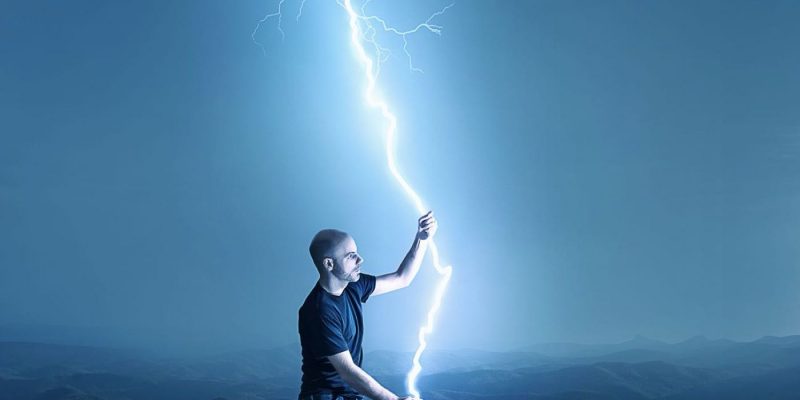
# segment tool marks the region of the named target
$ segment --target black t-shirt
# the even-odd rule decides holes
[[[319,283],[314,287],[299,310],[299,332],[302,349],[302,378],[301,395],[325,392],[346,395],[358,394],[337,373],[327,357],[344,351],[349,350],[356,365],[361,366],[363,356],[362,351],[363,328],[362,303],[366,301],[375,289],[376,276],[361,274],[358,281],[349,283],[340,296],[334,296],[323,289]]]

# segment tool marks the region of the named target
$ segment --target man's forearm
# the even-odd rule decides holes
[[[400,398],[384,387],[362,369],[355,365],[354,365],[341,373],[340,374],[346,382],[360,393],[374,400],[397,400]]]
[[[418,273],[428,245],[428,240],[420,240],[419,237],[415,237],[411,247],[398,268],[397,273],[401,278],[406,286],[410,284]]]

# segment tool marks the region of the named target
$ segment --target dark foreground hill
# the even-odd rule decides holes
[[[640,338],[619,344],[593,346],[560,344],[544,354],[527,351],[497,353],[480,351],[430,352],[423,359],[425,370],[418,383],[426,400],[601,399],[639,400],[644,399],[683,400],[710,399],[800,399],[800,336],[767,338],[745,343],[696,337],[680,343],[671,344]],[[208,357],[173,359],[154,358],[126,351],[88,347],[12,342],[0,342],[0,400],[222,400],[295,399],[299,385],[299,347],[295,345],[269,350],[248,351]],[[367,355],[365,367],[390,388],[402,392],[405,373],[410,357],[409,353],[375,352]],[[547,351],[547,344],[538,347]]]

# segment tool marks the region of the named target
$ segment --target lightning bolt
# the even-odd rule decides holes
[[[432,19],[446,11],[452,4],[431,16],[427,21],[408,31],[400,31],[388,26],[383,19],[373,16],[366,17],[354,11],[351,0],[344,0],[343,5],[349,16],[349,22],[351,33],[351,44],[355,48],[357,57],[364,70],[367,85],[364,96],[369,105],[380,110],[383,117],[388,123],[385,134],[387,139],[386,152],[388,167],[393,176],[402,188],[415,207],[419,214],[424,214],[427,210],[418,194],[400,173],[397,166],[395,153],[395,138],[397,131],[397,118],[391,111],[386,101],[380,98],[376,92],[377,80],[380,69],[380,60],[377,64],[367,53],[360,39],[365,38],[367,42],[376,47],[379,58],[384,52],[374,39],[374,27],[370,22],[375,21],[381,25],[385,31],[401,36],[404,44],[403,48],[408,58],[409,68],[413,71],[423,72],[413,65],[410,54],[407,49],[407,36],[422,29],[426,29],[439,35],[441,26],[429,24]],[[412,361],[412,367],[407,376],[406,387],[409,394],[416,397],[421,396],[416,386],[416,381],[422,369],[420,358],[427,346],[426,336],[433,332],[434,321],[452,273],[452,266],[445,266],[441,264],[438,248],[431,238],[430,247],[434,267],[441,277],[434,294],[433,303],[428,312],[426,324],[419,329],[418,334],[419,344]],[[359,24],[359,20],[367,21],[367,35],[362,31]]]
[[[277,30],[280,32],[282,40],[285,38],[285,33],[282,28],[282,17],[283,19],[282,8],[286,0],[279,0],[276,11],[272,13],[266,15],[260,20],[259,20],[251,34],[251,38],[254,43],[260,47],[266,57],[266,50],[263,44],[256,39],[256,35],[260,29],[262,24],[266,23],[270,18],[277,18]],[[302,14],[302,10],[305,3],[305,0],[302,1],[299,12],[297,17],[298,21]]]
[[[423,70],[415,66],[408,48],[408,36],[423,30],[439,35],[443,27],[431,21],[443,14],[455,4],[450,4],[429,16],[427,20],[408,30],[400,30],[391,26],[382,18],[372,15],[366,15],[365,9],[371,0],[363,0],[359,13],[354,10],[351,0],[336,0],[339,5],[346,10],[349,20],[351,45],[356,51],[356,57],[363,68],[366,85],[364,97],[368,105],[379,110],[387,123],[385,134],[386,138],[386,155],[388,168],[396,181],[401,187],[419,214],[424,214],[428,209],[418,194],[399,171],[396,160],[395,139],[397,132],[397,120],[386,101],[377,94],[377,83],[382,63],[386,62],[392,55],[391,50],[380,45],[376,38],[378,27],[385,32],[400,37],[403,43],[403,51],[406,57],[410,71],[422,74]],[[420,393],[416,385],[417,379],[422,370],[420,359],[428,344],[426,338],[433,332],[434,322],[452,274],[452,265],[442,265],[438,248],[432,237],[429,244],[435,270],[441,276],[433,296],[433,302],[428,311],[425,324],[418,329],[418,345],[412,360],[412,366],[406,377],[406,390],[410,395],[419,398]],[[251,36],[254,42],[264,50],[263,45],[256,40],[256,34],[262,25],[270,18],[278,18],[277,28],[284,38],[284,33],[281,26],[282,18],[282,6],[286,0],[279,0],[276,11],[267,15],[259,21]],[[364,42],[371,46],[375,55],[374,59],[365,51]],[[301,1],[296,19],[300,20],[306,0]]]

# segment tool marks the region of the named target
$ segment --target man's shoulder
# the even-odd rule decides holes
[[[373,292],[376,285],[377,277],[373,275],[365,274],[362,273],[360,276],[358,281],[352,282],[347,286],[346,290],[350,291],[360,302],[365,302],[366,300],[371,294]]]
[[[350,282],[346,288],[348,290],[363,291],[368,288],[375,285],[377,278],[376,276],[363,273],[361,273],[358,281],[354,282]]]
[[[307,297],[300,309],[299,312],[301,318],[306,317],[312,317],[327,314],[337,314],[340,312],[337,306],[329,297],[324,295],[318,287],[315,287]]]

